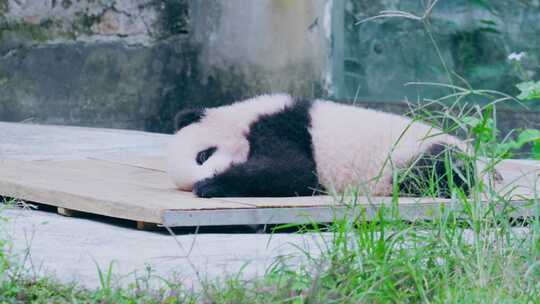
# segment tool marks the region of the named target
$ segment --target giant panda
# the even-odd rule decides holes
[[[411,120],[407,117],[325,100],[301,100],[286,94],[263,95],[221,107],[185,110],[178,113],[175,119],[176,131],[168,150],[168,172],[178,189],[189,191],[200,197],[301,196],[325,193],[361,192],[367,195],[388,196],[397,188],[403,196],[419,196],[425,194],[418,183],[418,179],[432,179],[439,190],[436,196],[449,196],[450,184],[460,187],[466,192],[471,186],[465,172],[468,168],[460,157],[468,146],[463,141],[427,124]],[[396,179],[396,172],[407,172],[412,176]]]

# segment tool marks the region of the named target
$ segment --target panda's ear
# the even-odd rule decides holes
[[[175,115],[174,123],[175,131],[177,131],[191,124],[199,121],[204,115],[204,109],[187,109],[179,112]]]

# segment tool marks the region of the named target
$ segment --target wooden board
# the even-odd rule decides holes
[[[62,210],[73,210],[132,220],[143,223],[154,223],[168,226],[237,225],[287,223],[328,222],[339,216],[346,214],[355,215],[349,206],[330,196],[275,198],[224,198],[204,199],[196,197],[191,193],[176,190],[164,170],[164,162],[160,157],[108,158],[101,157],[75,160],[44,160],[38,161],[16,160],[0,160],[0,195],[48,204],[58,207]],[[514,204],[527,206],[527,198],[533,198],[540,171],[540,164],[533,162],[512,160],[503,162],[498,168],[505,180],[505,184],[499,186],[499,191],[512,189]],[[402,217],[408,219],[428,218],[438,212],[440,204],[452,205],[452,201],[444,199],[434,200],[411,198],[400,198],[399,207]],[[381,204],[391,204],[391,197],[375,197],[373,198],[358,198],[357,203],[368,217],[374,217]],[[526,208],[520,208],[521,215],[526,215],[531,211]]]

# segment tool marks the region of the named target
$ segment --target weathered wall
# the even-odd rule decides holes
[[[25,0],[0,0],[2,16],[2,44],[0,50],[5,51],[17,47],[43,43],[61,43],[69,41],[94,42],[99,41],[115,41],[120,38],[127,43],[132,44],[138,43],[148,45],[156,39],[170,34],[174,24],[168,24],[167,15],[172,6],[164,2],[148,0],[128,1],[97,0],[93,1],[63,0],[45,0],[41,1]],[[181,29],[185,32],[187,25],[187,9],[183,11],[177,11]]]
[[[194,1],[192,7],[194,41],[202,46],[201,55],[205,76],[226,68],[229,72],[255,76],[255,80],[260,82],[259,86],[271,91],[284,90],[293,93],[320,95],[322,90],[321,76],[326,73],[329,48],[330,28],[326,19],[330,18],[330,6],[328,1],[299,1],[277,0],[251,1],[239,0],[217,1]]]
[[[157,131],[171,131],[171,117],[180,109],[189,106],[209,106],[229,103],[239,98],[267,92],[284,91],[303,96],[319,96],[325,92],[329,50],[329,0],[276,1],[268,0],[254,1],[232,0],[225,1],[169,0],[99,0],[91,1],[57,0],[36,1],[26,0],[0,0],[0,120],[19,121],[30,119],[37,122],[142,129]]]

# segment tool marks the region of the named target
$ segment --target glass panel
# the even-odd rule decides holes
[[[540,80],[540,1],[466,0],[438,1],[428,22],[402,18],[385,18],[358,24],[359,21],[378,14],[384,10],[399,10],[422,16],[425,10],[425,1],[418,0],[392,1],[350,0],[334,1],[333,14],[334,21],[333,62],[333,95],[339,99],[356,99],[360,101],[401,101],[406,97],[413,101],[421,97],[432,97],[449,92],[438,88],[431,87],[403,86],[410,81],[453,83],[460,86],[466,86],[454,73],[464,78],[475,88],[493,89],[513,94],[518,94],[515,84],[528,79]],[[517,62],[507,59],[512,54],[523,54],[519,63],[524,69],[516,67]],[[434,40],[440,51],[434,45]]]

